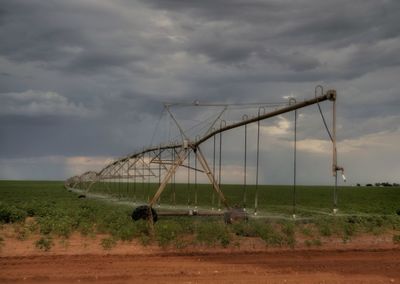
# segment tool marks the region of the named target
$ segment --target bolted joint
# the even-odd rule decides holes
[[[336,99],[336,90],[328,90],[326,93],[327,96],[330,101],[335,101]]]

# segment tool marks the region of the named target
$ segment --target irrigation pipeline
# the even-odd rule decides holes
[[[336,93],[333,91],[329,91],[324,95],[320,96],[310,100],[306,100],[303,102],[288,106],[284,108],[273,111],[250,119],[222,127],[206,135],[195,143],[194,146],[198,146],[213,136],[221,132],[224,132],[231,129],[239,127],[269,118],[285,113],[293,111],[307,106],[321,102],[327,100],[332,100],[332,101],[336,99]]]
[[[232,124],[226,125],[212,131],[196,141],[191,143],[190,147],[194,149],[209,139],[220,133],[224,132],[228,130],[236,128],[256,122],[280,115],[289,112],[308,106],[322,102],[328,100],[336,101],[336,93],[333,91],[327,91],[325,95],[317,96],[315,98],[298,103],[267,113],[258,115],[258,116]],[[116,160],[108,165],[104,168],[98,173],[100,175],[108,169],[109,167],[114,166],[119,163],[124,162],[130,159],[135,158],[146,153],[153,152],[159,150],[159,151],[169,149],[178,149],[184,147],[184,143],[172,143],[172,144],[153,146],[143,149],[143,150]]]
[[[145,154],[148,154],[148,163],[146,166],[148,172],[147,197],[150,206],[157,202],[160,208],[160,196],[169,180],[175,173],[176,168],[180,166],[184,166],[183,161],[187,158],[188,177],[188,207],[192,202],[190,195],[190,170],[195,170],[195,195],[194,202],[197,207],[197,159],[199,158],[203,168],[215,190],[218,194],[218,209],[221,210],[221,200],[229,208],[221,190],[222,180],[221,172],[222,164],[222,134],[226,131],[243,126],[245,126],[245,165],[243,198],[244,206],[246,206],[246,195],[247,139],[247,125],[253,123],[257,123],[257,154],[256,177],[256,186],[254,210],[254,214],[257,215],[258,207],[258,186],[259,164],[260,128],[260,121],[292,111],[295,111],[294,156],[294,171],[293,200],[293,216],[295,216],[296,198],[296,166],[297,110],[310,105],[317,104],[326,100],[336,101],[336,92],[332,90],[312,99],[297,103],[292,98],[287,106],[268,113],[265,112],[265,107],[260,107],[258,111],[258,115],[249,119],[246,115],[242,117],[242,121],[227,125],[225,120],[221,120],[219,129],[211,128],[209,133],[207,133],[202,137],[196,137],[195,141],[188,141],[184,135],[182,137],[184,143],[173,143],[165,145],[154,146],[116,160],[105,167],[99,173],[93,172],[87,172],[77,178],[82,182],[92,183],[108,179],[117,179],[118,183],[118,193],[120,194],[121,178],[129,178],[130,159],[136,159],[133,165],[136,172],[136,163],[139,158],[143,159],[142,164],[144,168],[145,161]],[[200,151],[200,145],[210,139],[214,137],[213,162],[212,177],[210,177],[211,171]],[[150,201],[150,176],[155,176],[150,167],[150,163],[158,163],[158,181],[159,187],[156,193]],[[162,154],[165,150],[171,150],[179,157],[178,161],[168,162],[164,163],[161,158]],[[215,173],[216,169],[215,160],[216,136],[219,135],[219,147],[218,180],[215,179]],[[167,175],[161,181],[161,168],[167,169],[166,164],[172,165]],[[128,162],[128,168],[127,175],[119,174],[115,174]],[[74,177],[66,181],[66,188],[75,184]],[[133,191],[133,197],[136,202],[136,174],[135,172],[134,179],[135,183]],[[194,168],[191,167],[190,157],[192,150],[194,153]],[[332,137],[327,126],[320,107],[319,108],[326,128],[331,139]],[[334,205],[336,209],[336,185],[335,187]],[[212,208],[214,205],[214,193],[212,199]],[[333,142],[334,140],[335,132],[333,132]],[[334,158],[334,166],[337,162]],[[151,158],[152,153],[156,156]],[[87,189],[87,192],[90,188],[91,184]],[[336,171],[339,168],[335,166]],[[145,176],[143,171],[143,180]],[[129,188],[127,190],[129,194]]]
[[[296,206],[298,211],[301,215],[296,217],[296,221],[307,220],[314,220],[323,217],[335,216],[336,217],[380,217],[391,216],[393,215],[381,214],[371,214],[360,212],[337,213],[333,214],[327,207],[325,210],[308,208],[300,206]],[[174,206],[173,211],[168,205],[162,205],[158,208],[162,210],[156,213],[160,216],[191,216],[195,215],[200,216],[221,216],[225,212],[213,210],[212,208],[199,206],[197,211],[190,210],[184,205],[178,206],[180,205]],[[86,197],[122,205],[131,206],[138,204],[131,201],[118,198],[98,193],[88,193],[83,190],[74,188],[67,187],[68,190],[80,194],[84,194]],[[275,213],[259,211],[257,215],[251,214],[247,214],[248,218],[255,219],[284,220],[293,220],[293,217],[289,214]],[[284,208],[288,213],[290,209],[289,206],[284,206]],[[305,213],[304,215],[300,213]]]

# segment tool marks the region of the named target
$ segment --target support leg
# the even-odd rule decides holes
[[[220,189],[220,188],[214,177],[208,164],[205,158],[200,149],[200,147],[197,147],[196,155],[197,155],[199,161],[211,183],[212,184],[214,189],[222,202],[226,207],[226,208],[230,208],[224,195]]]

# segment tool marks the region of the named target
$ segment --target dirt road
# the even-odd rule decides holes
[[[291,251],[259,253],[199,254],[127,255],[62,255],[11,257],[0,257],[0,283],[138,283],[400,283],[400,250],[381,250],[379,251]]]

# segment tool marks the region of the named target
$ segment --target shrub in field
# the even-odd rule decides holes
[[[3,203],[0,203],[0,222],[3,223],[11,223],[20,222],[24,221],[27,216],[27,214],[25,211],[18,208],[12,205],[7,205]]]
[[[46,216],[48,217],[44,217],[38,218],[38,222],[40,229],[40,233],[45,235],[54,234],[66,238],[70,236],[70,235],[74,230],[76,226],[75,224],[76,224],[72,217],[64,216]]]
[[[53,230],[53,218],[49,217],[41,217],[43,218],[38,218],[38,222],[40,229],[40,233],[46,235],[50,234]]]
[[[400,244],[400,235],[393,235],[393,243],[396,244]]]
[[[126,225],[121,227],[120,228],[117,234],[114,235],[123,241],[131,241],[134,237],[138,235],[137,229],[135,225],[133,224]]]
[[[239,223],[235,223],[232,225],[232,229],[235,234],[239,236],[246,237],[255,237],[257,236],[257,232],[252,222],[237,222]]]
[[[182,217],[184,218],[179,218],[179,224],[180,224],[183,231],[182,232],[186,234],[194,234],[195,232],[195,225],[196,225],[192,218],[188,218]]]
[[[343,233],[342,237],[344,242],[348,241],[351,237],[355,235],[356,229],[356,228],[355,224],[351,223],[344,222],[343,225]]]
[[[281,246],[285,244],[285,240],[283,236],[278,232],[274,230],[273,226],[269,223],[265,222],[255,222],[254,225],[258,236],[265,241],[267,245],[276,246]]]
[[[287,221],[288,222],[283,222],[281,225],[281,230],[283,234],[285,237],[285,243],[291,247],[295,247],[294,246],[296,242],[295,235],[295,225],[293,222]]]
[[[50,202],[46,200],[34,200],[32,201],[23,205],[23,206],[28,213],[29,216],[43,217],[48,216],[54,215],[59,209],[56,208],[56,204],[52,202]]]
[[[303,234],[303,235],[308,237],[312,237],[313,233],[313,230],[308,226],[301,226],[300,229],[301,234]]]
[[[391,229],[398,230],[400,230],[400,217],[396,216],[392,216],[388,219],[390,219]]]
[[[361,230],[367,233],[372,233],[376,235],[383,233],[387,228],[391,227],[390,222],[383,216],[384,217],[378,216],[372,216],[370,217],[360,218],[360,222],[358,224]]]
[[[41,238],[35,242],[35,246],[39,249],[45,251],[49,251],[51,248],[53,244],[53,242],[51,238],[45,237],[43,237]]]
[[[156,238],[158,243],[161,247],[165,247],[176,241],[179,235],[180,236],[184,231],[184,230],[180,223],[176,221],[172,220],[165,220],[158,222],[156,228]]]
[[[224,224],[211,221],[212,222],[198,222],[196,230],[196,240],[201,243],[212,246],[216,245],[218,243],[225,247],[230,243],[231,238],[229,232]]]
[[[74,219],[68,216],[64,216],[60,218],[55,220],[54,219],[53,228],[53,232],[57,235],[63,237],[68,238],[73,231],[74,231],[76,227],[76,223]]]
[[[81,235],[86,236],[94,234],[94,232],[95,232],[93,223],[92,223],[85,221],[80,221],[77,228]]]
[[[357,217],[347,217],[344,221],[345,225],[344,228],[349,226],[345,224],[351,224],[354,230],[354,233],[358,232],[358,231],[367,233],[371,233],[375,235],[378,235],[383,233],[389,229],[396,229],[399,224],[400,226],[400,219],[395,216],[387,216],[385,215],[381,216],[377,216]]]
[[[102,249],[109,250],[111,249],[116,245],[117,241],[112,237],[108,237],[110,238],[105,238],[101,240],[101,246],[104,248]]]
[[[316,219],[316,225],[318,230],[320,234],[321,235],[327,237],[332,235],[332,226],[333,224],[331,220],[331,222],[326,218]]]
[[[93,204],[89,202],[85,202],[81,204],[80,204],[77,212],[77,216],[81,222],[82,221],[84,220],[90,222],[95,222],[98,218],[100,215],[104,214],[104,210],[102,210],[101,206],[96,205],[98,204]]]
[[[110,214],[100,217],[97,224],[97,231],[103,233],[107,233],[111,234],[114,238],[122,240],[132,240],[134,237],[139,235],[138,229],[138,225],[132,222],[129,215],[127,211],[115,210],[117,211],[107,212]]]

